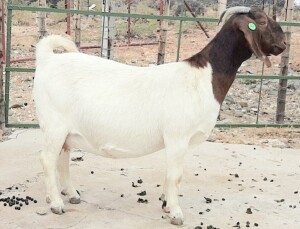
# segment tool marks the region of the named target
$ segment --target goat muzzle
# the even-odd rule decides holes
[[[286,48],[286,45],[284,41],[282,44],[274,44],[272,47],[272,54],[274,55],[278,55],[282,53]]]

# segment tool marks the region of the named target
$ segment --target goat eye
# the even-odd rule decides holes
[[[259,25],[266,25],[267,24],[264,20],[263,22],[259,22]]]

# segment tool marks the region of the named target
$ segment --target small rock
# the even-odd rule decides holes
[[[246,102],[241,102],[239,103],[241,107],[248,107],[248,103]]]
[[[244,115],[242,111],[238,110],[236,110],[235,113],[235,117],[243,117],[243,115]]]
[[[38,215],[46,215],[47,213],[47,208],[43,208],[41,207],[37,209],[36,212]]]
[[[17,104],[12,104],[14,105],[10,106],[10,109],[22,108],[23,106],[23,104],[19,104],[21,103]]]
[[[234,104],[235,102],[233,98],[234,97],[232,97],[228,95],[227,95],[225,99],[225,102],[228,104]]]

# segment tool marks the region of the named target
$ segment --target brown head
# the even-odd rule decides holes
[[[220,20],[222,20],[222,16],[225,23],[222,28],[230,26],[235,28],[243,33],[249,47],[253,53],[269,67],[271,66],[271,62],[267,56],[271,55],[277,55],[281,53],[285,50],[286,46],[286,38],[279,24],[271,18],[267,16],[263,10],[256,7],[232,7],[226,11],[222,14]]]
[[[209,62],[212,68],[212,82],[213,90],[216,100],[221,104],[234,80],[238,69],[241,66],[242,62],[250,58],[253,53],[269,67],[272,65],[268,57],[270,55],[277,55],[283,52],[286,47],[286,38],[279,24],[265,14],[264,10],[254,7],[233,7],[226,10],[221,16],[221,21],[223,18],[224,24],[220,31],[208,45],[200,52],[185,60],[192,66],[198,68],[206,67]]]

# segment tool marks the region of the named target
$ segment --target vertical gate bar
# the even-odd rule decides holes
[[[101,45],[100,52],[101,50],[100,55],[102,58],[103,54],[103,47],[104,37],[104,33],[105,17],[103,16],[101,17],[102,21],[102,32],[101,41]],[[105,12],[106,4],[106,0],[103,0],[102,5],[102,12]]]
[[[71,18],[70,13],[67,13],[66,20],[67,25],[67,29],[66,33],[69,35],[71,35]],[[70,10],[71,6],[70,0],[65,0],[65,9],[66,9]]]
[[[5,7],[4,0],[2,0],[1,3],[2,13],[1,11],[2,20],[1,25],[2,29],[1,33],[2,39],[2,49],[3,47],[2,54],[3,52],[2,61],[3,65],[6,61],[6,53],[5,42],[6,44],[5,39]]]
[[[130,42],[131,34],[131,18],[129,17],[127,18],[128,24],[128,28],[127,32],[128,40],[128,45],[129,45],[131,41]],[[131,12],[131,0],[128,0],[128,14],[132,13]]]
[[[276,20],[277,5],[277,0],[273,0],[273,5],[272,16],[273,20],[277,21]]]
[[[178,38],[177,51],[176,58],[176,62],[180,61],[179,60],[180,52],[181,45],[182,31],[183,22],[184,21],[180,20],[179,29]],[[182,4],[181,2],[182,6],[180,11],[180,15],[182,18],[183,14],[184,10],[183,11],[184,7],[184,0],[182,0]]]
[[[74,30],[75,36],[75,43],[78,49],[80,49],[81,37],[81,15],[79,14],[74,14],[74,25],[75,29],[74,27],[75,32]],[[74,10],[80,10],[81,8],[81,1],[79,0],[75,0],[73,3]]]
[[[277,99],[276,124],[280,124],[284,123],[285,115],[286,96],[287,84],[287,79],[281,79],[279,82],[278,94]],[[285,76],[289,75],[288,74],[289,62],[290,55],[291,37],[291,27],[287,26],[285,30],[286,38],[286,48],[282,54],[281,57],[281,66],[280,75]],[[286,3],[286,10],[285,21],[290,22],[292,22],[293,16],[294,1],[292,0],[287,0]]]
[[[165,61],[165,50],[167,38],[167,33],[169,22],[168,20],[164,19],[165,20],[160,20],[161,25],[160,28],[159,39],[159,43],[157,59],[157,65],[163,64]],[[170,0],[162,0],[160,1],[164,3],[163,14],[163,16],[169,16],[170,10]]]
[[[262,86],[263,79],[261,77],[260,82],[260,86],[259,95],[258,102],[257,111],[256,124],[258,124],[260,109],[261,96]],[[264,63],[262,63],[262,77],[264,74]]]
[[[3,23],[1,23],[5,20],[4,17],[4,5],[2,0],[1,2],[1,7],[0,24],[0,33],[1,31],[0,40],[0,57],[1,61],[0,66],[0,131],[5,128],[4,127],[5,123],[4,118],[4,99],[3,82],[4,82],[3,77],[4,76],[3,71],[3,67],[4,63],[2,62],[4,54],[4,46],[5,42],[2,35],[4,30]],[[4,38],[5,40],[5,37]]]
[[[6,68],[9,67],[10,67],[11,47],[11,33],[12,27],[11,29],[12,23],[12,10],[10,7],[12,4],[12,0],[8,0],[7,21],[7,41],[6,50],[7,48],[6,55]],[[9,104],[9,98],[10,80],[10,72],[9,70],[5,70],[6,75],[5,76],[5,102],[4,100],[5,106],[5,125],[9,124],[8,123]]]
[[[181,44],[182,30],[183,21],[181,19],[180,21],[179,29],[178,40],[177,49],[176,62],[180,61],[179,60],[180,52]]]
[[[38,25],[39,39],[41,39],[47,35],[46,26],[46,12],[40,11],[41,12],[37,12],[37,21]],[[38,0],[38,7],[44,7],[44,9],[47,5],[46,0]]]

